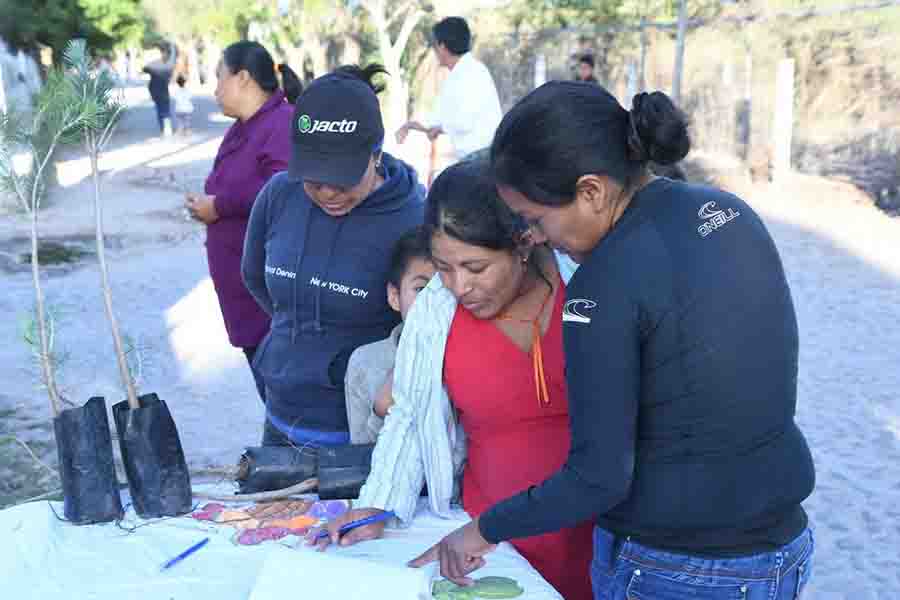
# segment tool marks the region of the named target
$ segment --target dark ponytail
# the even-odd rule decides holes
[[[223,60],[225,65],[233,75],[245,70],[263,91],[271,94],[279,89],[279,84],[275,64],[269,52],[259,42],[243,40],[229,45],[223,52]],[[302,90],[302,85],[294,72],[285,65],[280,65],[277,70],[282,74],[285,94],[289,102],[293,103]]]
[[[282,78],[282,87],[288,102],[294,104],[301,93],[303,89],[302,82],[294,71],[287,64],[279,64],[277,68]]]
[[[374,81],[375,77],[380,74],[389,75],[389,73],[382,64],[372,63],[363,68],[357,65],[346,65],[338,67],[333,73],[340,74],[358,79],[369,85],[376,95],[386,89],[385,85]]]
[[[491,167],[497,182],[515,188],[536,203],[549,206],[561,206],[573,201],[577,180],[587,174],[606,175],[628,189],[646,172],[650,161],[664,165],[673,164],[685,157],[690,149],[687,120],[666,95],[660,92],[638,94],[634,99],[632,111],[626,111],[603,86],[557,81],[545,84],[527,95],[506,114],[498,128],[491,149]]]

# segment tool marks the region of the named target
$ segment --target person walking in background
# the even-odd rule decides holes
[[[285,64],[280,66],[284,90],[280,90],[274,62],[268,51],[257,42],[242,41],[225,48],[217,70],[218,80],[215,97],[224,115],[237,119],[224,136],[205,186],[204,194],[191,193],[186,196],[186,207],[193,217],[207,225],[206,247],[210,273],[216,292],[230,343],[242,349],[251,366],[258,345],[269,329],[269,318],[243,285],[240,269],[244,240],[251,209],[260,190],[274,174],[287,168],[290,157],[292,104],[301,91],[299,80]],[[265,403],[265,390],[257,372],[252,370],[261,400]]]
[[[192,95],[190,91],[187,87],[187,78],[183,75],[179,75],[176,80],[177,86],[174,95],[174,108],[176,116],[177,129],[177,133],[184,135],[189,132],[191,123],[191,117],[194,111],[194,106],[192,100]]]
[[[383,151],[384,127],[377,94],[382,88],[372,78],[385,71],[379,64],[364,69],[348,65],[313,81],[299,97],[292,126],[284,128],[294,137],[289,171],[273,177],[253,206],[244,248],[242,274],[248,290],[266,313],[272,316],[272,327],[260,346],[253,364],[266,385],[267,411],[263,445],[341,445],[350,443],[344,384],[349,357],[357,347],[386,338],[401,320],[389,305],[386,292],[393,246],[406,231],[422,223],[424,191],[413,168]]]
[[[575,80],[577,81],[589,83],[598,83],[598,81],[594,75],[595,63],[593,55],[589,53],[585,53],[579,57],[576,69],[576,75]]]
[[[149,74],[150,78],[148,89],[155,106],[160,133],[167,136],[172,134],[171,110],[171,102],[169,86],[176,64],[177,52],[175,45],[170,43],[167,47],[160,46],[159,50],[161,54],[160,58],[145,65],[143,71]]]
[[[432,142],[443,133],[449,136],[457,160],[489,146],[502,116],[502,111],[495,83],[487,67],[471,55],[472,37],[467,21],[460,17],[448,17],[436,24],[432,31],[434,48],[439,64],[451,70],[442,86],[433,111],[426,124],[410,120],[396,132],[397,143],[404,143],[410,131],[420,131],[426,133]]]
[[[543,481],[493,505],[412,562],[416,567],[439,559],[442,574],[457,582],[468,583],[467,574],[485,563],[484,555],[501,541],[554,531],[592,517],[596,518],[591,572],[595,599],[658,598],[796,600],[810,581],[815,543],[802,503],[814,489],[815,472],[810,449],[795,421],[799,340],[795,310],[779,253],[763,222],[747,203],[722,190],[652,176],[647,163],[673,164],[686,156],[690,148],[687,119],[663,92],[636,94],[629,112],[602,86],[550,81],[525,97],[504,117],[491,148],[492,171],[502,200],[529,223],[532,239],[563,249],[581,264],[568,284],[563,319],[567,379],[572,427],[571,449],[563,467]]]

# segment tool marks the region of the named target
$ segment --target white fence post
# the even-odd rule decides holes
[[[0,62],[0,112],[7,113],[7,103],[5,89],[3,67],[2,62]],[[0,57],[0,61],[2,61],[2,57]]]
[[[545,54],[541,53],[535,57],[534,76],[534,87],[537,88],[547,82],[546,70],[547,72],[546,58]]]
[[[791,155],[793,120],[794,84],[795,61],[791,59],[786,59],[779,62],[777,70],[776,89],[776,96],[773,135],[773,155],[772,159],[773,173],[773,179],[777,179],[789,173],[791,168]]]
[[[684,65],[684,58],[687,29],[687,0],[681,0],[679,10],[674,69],[671,95],[673,100],[676,105],[680,105],[682,96],[682,84]]]

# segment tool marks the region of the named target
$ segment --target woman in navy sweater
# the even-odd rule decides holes
[[[262,377],[266,388],[267,420],[262,444],[335,445],[350,443],[343,386],[349,356],[357,347],[385,338],[400,321],[387,302],[386,285],[393,245],[403,234],[422,223],[424,191],[412,167],[382,151],[384,130],[373,77],[384,70],[379,65],[367,68],[343,67],[312,82],[299,98],[291,126],[293,150],[288,172],[275,175],[261,192],[251,212],[242,261],[243,281],[261,308],[272,317],[271,329],[259,346],[253,364]]]
[[[651,176],[647,163],[672,164],[685,157],[690,147],[685,118],[664,93],[638,94],[628,112],[603,87],[553,81],[532,92],[504,117],[491,148],[492,166],[501,198],[529,222],[536,242],[548,241],[581,263],[569,284],[563,318],[572,439],[568,462],[546,481],[497,504],[414,561],[440,560],[442,574],[465,584],[467,573],[481,565],[492,543],[551,531],[592,517],[596,519],[592,576],[595,598],[794,599],[810,578],[813,542],[801,502],[813,491],[814,470],[809,449],[794,420],[797,384],[798,332],[794,308],[778,252],[762,221],[744,201],[720,190]]]

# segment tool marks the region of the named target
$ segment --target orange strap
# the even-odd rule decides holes
[[[531,349],[533,361],[533,369],[535,382],[536,394],[538,400],[539,406],[550,406],[550,398],[545,374],[541,342],[542,337],[541,332],[540,320],[549,300],[553,295],[553,289],[551,288],[544,300],[535,318],[531,320],[519,319],[504,314],[497,317],[497,320],[510,320],[522,323],[530,323],[532,326],[532,345]]]

